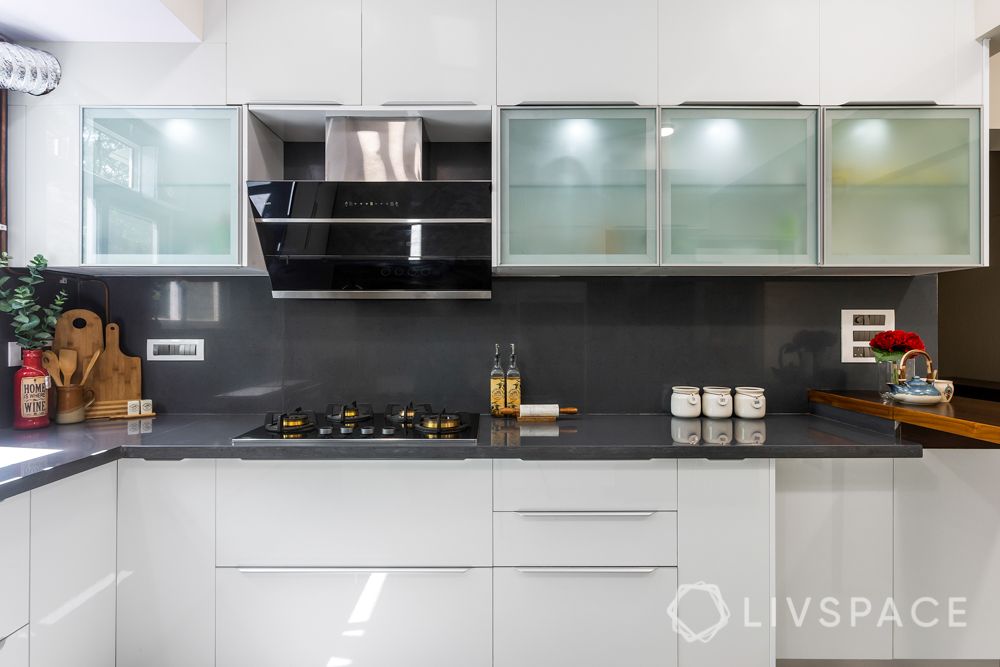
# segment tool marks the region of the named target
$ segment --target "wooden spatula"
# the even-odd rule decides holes
[[[52,378],[53,382],[58,386],[63,386],[59,364],[59,359],[55,352],[48,350],[44,350],[42,356],[43,362],[43,366]]]
[[[92,356],[83,373],[80,383],[81,386],[85,384],[98,359],[101,354],[101,349],[97,349]]]
[[[59,365],[62,375],[62,381],[65,386],[72,382],[72,377],[76,370],[78,362],[78,354],[76,349],[65,348],[59,350]]]

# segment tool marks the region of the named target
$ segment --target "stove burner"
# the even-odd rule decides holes
[[[412,425],[416,416],[425,413],[433,412],[430,403],[415,403],[411,402],[406,405],[396,404],[388,404],[385,412],[386,420],[392,423],[406,425]]]
[[[420,432],[432,436],[439,436],[456,434],[468,428],[468,424],[459,413],[450,413],[445,410],[436,413],[432,412],[420,415],[413,427]]]
[[[265,430],[287,436],[299,435],[315,430],[317,425],[315,414],[311,412],[303,412],[300,408],[296,408],[293,412],[278,414],[269,412],[265,419]]]
[[[355,401],[349,404],[330,404],[327,408],[327,419],[334,423],[353,424],[371,420],[373,416],[372,406],[369,404],[359,404]]]

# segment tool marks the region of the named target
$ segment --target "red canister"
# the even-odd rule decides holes
[[[42,366],[42,350],[24,350],[22,354],[22,366],[14,375],[14,407],[13,428],[18,429],[31,429],[49,426],[49,389],[51,381],[49,375]]]

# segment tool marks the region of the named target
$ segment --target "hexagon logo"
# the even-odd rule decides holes
[[[700,581],[693,584],[683,584],[678,586],[677,594],[668,607],[667,612],[671,619],[673,630],[689,643],[698,642],[707,643],[723,628],[729,623],[731,613],[723,598],[720,590],[717,585]],[[718,614],[718,619],[715,623],[697,633],[678,617],[678,608],[680,600],[690,592],[697,592],[708,595]]]

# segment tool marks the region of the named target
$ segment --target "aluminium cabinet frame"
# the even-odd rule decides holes
[[[492,250],[494,274],[499,275],[634,275],[659,272],[662,265],[661,189],[660,166],[661,155],[659,129],[662,123],[660,106],[624,103],[604,104],[574,104],[564,103],[549,105],[536,104],[494,106],[492,147],[493,157],[493,237]],[[507,110],[578,110],[582,111],[601,110],[654,110],[654,170],[655,189],[654,224],[655,260],[653,264],[629,263],[600,265],[582,264],[503,264],[502,194],[502,146],[503,134],[501,114]]]
[[[195,105],[143,104],[139,105],[119,104],[114,105],[100,104],[81,104],[78,109],[77,120],[77,135],[80,149],[79,180],[79,203],[80,207],[78,260],[80,269],[84,271],[156,275],[178,269],[185,275],[196,275],[201,271],[213,275],[234,272],[247,265],[247,230],[244,215],[246,196],[246,166],[245,162],[247,134],[244,116],[246,105],[213,104]],[[84,113],[88,110],[236,110],[236,165],[235,170],[236,198],[232,203],[236,208],[233,245],[236,251],[232,262],[224,264],[186,263],[146,264],[111,263],[107,264],[85,263],[85,251],[84,224],[85,208],[84,204],[86,175],[83,165],[84,156],[83,145]]]
[[[989,132],[987,115],[983,106],[972,105],[892,104],[821,106],[819,121],[821,171],[819,175],[820,232],[819,236],[821,244],[818,267],[832,270],[822,272],[833,276],[842,269],[852,273],[860,271],[875,269],[877,273],[891,273],[894,268],[898,274],[908,275],[974,268],[988,266],[989,219],[988,204],[988,156]],[[827,150],[827,112],[840,110],[853,111],[961,111],[976,111],[979,119],[979,154],[978,158],[979,180],[979,236],[978,261],[966,263],[921,263],[913,265],[901,264],[879,264],[844,262],[830,262],[828,256],[828,240],[831,230],[827,214],[827,200],[831,193],[828,187]],[[970,188],[975,183],[970,180]],[[970,165],[972,156],[970,150]]]
[[[735,276],[764,275],[768,276],[791,275],[863,276],[870,275],[918,275],[989,266],[988,191],[988,120],[985,107],[981,105],[913,105],[897,104],[850,106],[845,108],[870,109],[970,109],[979,111],[980,125],[980,204],[979,219],[980,243],[978,262],[965,264],[876,265],[827,263],[826,168],[826,110],[846,107],[802,105],[730,105],[718,104],[663,106],[633,105],[561,105],[542,108],[656,109],[656,126],[661,127],[663,110],[672,109],[739,110],[816,110],[816,246],[816,262],[805,264],[742,264],[722,265],[700,264],[664,264],[662,203],[663,187],[660,137],[656,136],[656,265],[625,264],[619,265],[542,265],[504,264],[502,256],[502,172],[500,144],[502,140],[501,110],[525,108],[521,106],[495,106],[493,116],[493,179],[494,183],[493,266],[495,275],[562,276],[634,275],[696,275]]]

